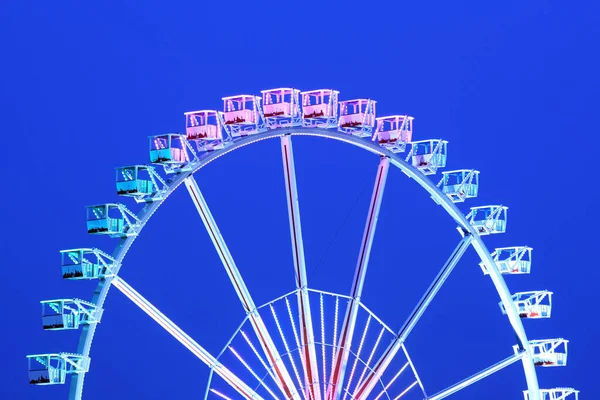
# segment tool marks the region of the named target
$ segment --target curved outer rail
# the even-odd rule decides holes
[[[508,318],[526,355],[522,358],[522,362],[530,395],[529,400],[539,400],[539,388],[534,364],[532,358],[532,352],[522,323],[505,282],[485,245],[475,229],[469,224],[465,217],[451,200],[442,193],[432,181],[397,155],[376,144],[354,136],[327,129],[317,128],[289,127],[291,128],[280,128],[238,139],[223,149],[203,154],[192,166],[191,170],[174,176],[166,181],[170,187],[161,200],[146,204],[137,216],[141,221],[138,229],[139,233],[157,209],[184,180],[206,165],[220,157],[232,151],[259,141],[288,135],[311,136],[329,138],[351,144],[378,155],[389,157],[390,163],[400,169],[409,177],[413,179],[433,197],[457,223],[461,228],[467,231],[473,236],[472,245],[489,272],[493,283],[506,309]],[[78,347],[78,353],[89,357],[94,334],[98,324],[83,326]],[[94,293],[92,302],[102,308],[113,278],[106,278],[99,281]],[[135,240],[136,236],[121,238],[112,255],[120,265]],[[72,377],[69,400],[81,400],[85,375],[79,374]]]

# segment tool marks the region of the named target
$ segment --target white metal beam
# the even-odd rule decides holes
[[[301,400],[290,375],[262,319],[257,310],[254,302],[211,213],[194,177],[191,175],[185,179],[185,184],[201,218],[205,225],[207,230],[238,296],[246,312],[266,357],[271,369],[270,373],[284,395],[286,399]]]
[[[299,290],[297,295],[299,314],[300,333],[304,368],[306,382],[305,387],[312,392],[309,398],[320,400],[321,396],[314,335],[308,291],[308,287],[306,271],[299,205],[296,181],[295,168],[291,136],[286,135],[281,138],[282,155],[284,171],[292,248],[295,269],[296,285]]]
[[[397,334],[395,338],[370,371],[366,378],[354,393],[354,398],[358,400],[362,400],[366,399],[397,353],[401,348],[406,339],[446,280],[470,244],[472,239],[471,235],[467,234],[459,243],[423,296],[413,311],[409,316]]]
[[[262,400],[262,398],[234,374],[221,364],[218,360],[191,338],[182,330],[121,278],[117,277],[110,282],[114,286],[160,325],[177,340],[187,348],[197,357],[222,378],[241,395],[246,399]]]
[[[363,288],[365,279],[376,226],[390,163],[389,157],[382,157],[379,164],[362,242],[354,277],[349,301],[338,343],[337,351],[333,361],[333,371],[328,390],[328,394],[332,394],[331,399],[338,400],[342,391],[344,377],[357,318]]]
[[[440,400],[463,389],[480,380],[485,378],[502,369],[522,359],[526,356],[526,352],[520,352],[495,364],[468,378],[449,387],[426,399],[427,400]]]

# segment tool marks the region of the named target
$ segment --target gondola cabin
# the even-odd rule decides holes
[[[470,212],[466,218],[477,231],[481,235],[497,234],[506,232],[507,218],[507,211],[508,207],[499,205],[489,205],[491,206],[472,207]]]
[[[262,95],[263,113],[268,128],[273,129],[281,127],[298,126],[301,122],[299,99],[299,90],[291,88],[278,88],[261,91]]]
[[[200,111],[193,111],[184,113],[186,121],[186,137],[188,141],[200,140],[215,141],[222,141],[222,136],[221,117],[218,111],[214,110],[202,110]]]
[[[49,354],[43,355],[35,355],[27,356],[29,367],[28,366],[29,374],[29,383],[35,385],[41,385],[62,384],[65,382],[66,374],[66,370],[65,361],[57,355]]]
[[[406,115],[393,115],[395,116],[380,117],[376,119],[376,129],[372,139],[384,147],[395,153],[404,152],[407,144],[411,142],[412,138],[413,122],[414,118]]]
[[[86,206],[87,218],[87,228],[89,234],[105,235],[109,235],[113,237],[128,236],[129,234],[128,229],[130,226],[125,219],[124,214],[119,204],[104,204],[100,205]]]
[[[251,95],[237,95],[222,98],[224,105],[224,109],[223,116],[225,125],[230,126],[232,137],[238,137],[259,133],[264,129],[264,124],[260,102],[262,97]]]
[[[53,330],[76,329],[79,327],[79,318],[77,318],[75,313],[70,312],[69,308],[65,308],[65,300],[52,300],[50,301],[42,301],[42,317],[43,329],[48,330]]]
[[[57,354],[49,354],[27,355],[28,362],[29,378],[30,384],[39,385],[64,384],[67,374],[80,374],[89,371],[89,358],[78,354],[62,353]]]
[[[99,250],[93,249],[79,248],[81,249],[60,250],[62,275],[64,279],[76,280],[85,279],[95,279],[113,276],[114,261],[107,255],[103,256]]]
[[[490,254],[501,274],[529,274],[531,269],[532,255],[532,248],[527,246],[518,246],[514,247],[497,248]],[[485,275],[490,274],[483,262],[480,265]]]
[[[348,133],[361,137],[366,137],[371,136],[375,124],[376,108],[376,103],[374,100],[366,99],[358,99],[354,100],[339,101],[339,113],[338,128],[341,132]]]
[[[116,180],[117,194],[123,196],[129,196],[133,197],[142,196],[150,196],[156,191],[156,187],[148,175],[148,166],[137,165],[135,166],[120,167],[116,169]]]
[[[411,162],[412,166],[418,169],[426,175],[432,175],[436,173],[439,168],[443,168],[446,166],[447,152],[447,141],[438,139],[430,139],[428,140],[416,141],[411,143],[411,150],[406,161]]]
[[[165,135],[150,136],[150,162],[156,164],[180,165],[186,163],[188,159],[185,136],[178,134],[163,134]]]
[[[519,314],[519,317],[523,319],[531,319],[550,318],[552,309],[552,297],[553,293],[546,290],[541,291],[519,292],[512,295],[512,300]],[[503,314],[507,313],[503,303],[501,301],[499,304]]]
[[[560,366],[566,366],[567,362],[568,348],[567,350],[568,340],[560,338],[558,339],[534,340],[529,341],[533,354],[533,361],[535,366],[547,367]]]
[[[446,171],[442,173],[442,179],[438,185],[444,194],[450,198],[454,202],[463,202],[468,198],[472,198],[477,197],[478,193],[479,177],[479,171],[464,169],[462,170]]]
[[[337,126],[338,112],[338,96],[339,92],[331,89],[321,89],[309,91],[301,92],[302,104],[302,125],[306,127],[316,127],[331,128]]]

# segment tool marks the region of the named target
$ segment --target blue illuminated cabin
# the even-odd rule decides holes
[[[185,164],[189,159],[186,150],[186,141],[184,135],[176,134],[163,134],[165,135],[150,136],[150,159],[151,163],[160,164]]]
[[[124,233],[124,218],[120,216],[115,217],[110,215],[112,211],[119,208],[111,204],[101,204],[103,205],[86,206],[87,216],[87,225],[88,233],[93,234],[99,234],[108,235]]]
[[[42,309],[42,319],[43,329],[48,330],[55,330],[78,329],[80,325],[87,325],[99,322],[102,314],[102,309],[91,303],[76,299],[59,299],[55,300],[41,301]]]
[[[448,171],[442,173],[442,179],[437,187],[441,187],[443,193],[449,197],[454,202],[463,202],[468,198],[472,198],[477,197],[478,193],[479,177],[479,171],[466,169],[462,170]]]
[[[406,161],[411,162],[412,166],[418,169],[426,175],[431,175],[436,173],[439,168],[443,168],[446,166],[447,154],[447,141],[439,139],[430,139],[428,140],[416,141],[411,143],[412,147]]]
[[[60,250],[61,255],[62,275],[64,279],[78,280],[83,279],[93,279],[102,278],[114,275],[114,270],[116,266],[115,260],[110,256],[97,249],[82,248],[78,249]]]
[[[142,173],[148,174],[149,167],[141,165],[136,165],[134,166],[120,167],[116,169],[116,180],[117,194],[123,196],[129,196],[133,197],[142,196],[149,196],[156,192],[156,187],[150,178],[143,178]]]
[[[89,370],[89,358],[76,354],[60,353],[58,354],[48,354],[28,355],[29,384],[40,385],[65,384],[66,374],[75,374],[84,373]]]
[[[86,206],[87,216],[87,225],[88,233],[100,235],[108,235],[112,237],[120,237],[137,235],[137,229],[141,221],[122,204],[101,204],[101,205]]]
[[[78,329],[79,325],[79,319],[75,318],[75,314],[65,309],[64,300],[54,300],[50,301],[42,301],[42,317],[43,329],[48,330]]]

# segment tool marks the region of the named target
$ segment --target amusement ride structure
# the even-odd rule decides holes
[[[530,273],[532,248],[524,246],[498,248],[490,253],[482,241],[484,235],[505,233],[507,226],[507,207],[498,204],[472,207],[466,216],[455,205],[478,196],[479,171],[472,169],[444,171],[438,183],[429,179],[447,166],[447,141],[439,139],[413,141],[413,118],[406,115],[376,117],[376,101],[369,99],[340,101],[336,90],[325,89],[302,92],[290,87],[262,91],[261,96],[241,95],[223,98],[224,111],[204,110],[185,113],[186,132],[150,136],[150,165],[133,165],[117,168],[116,188],[119,195],[131,198],[143,206],[137,214],[119,202],[87,206],[87,228],[89,233],[119,239],[112,255],[94,247],[61,250],[63,278],[71,280],[95,279],[99,282],[90,302],[77,299],[42,300],[42,323],[45,330],[81,329],[78,352],[28,355],[30,383],[36,385],[64,384],[70,374],[69,400],[82,399],[85,376],[89,369],[92,340],[103,314],[103,307],[110,287],[115,287],[211,369],[204,398],[226,399],[360,400],[373,399],[398,400],[409,394],[431,400],[443,399],[517,362],[522,364],[527,386],[523,392],[524,400],[577,400],[579,391],[571,388],[539,388],[536,367],[566,366],[568,340],[560,338],[529,340],[523,325],[523,319],[551,318],[553,293],[546,290],[510,293],[502,275]],[[138,235],[158,208],[180,184],[186,187],[247,315],[219,354],[212,355],[118,275],[126,255]],[[296,289],[264,305],[256,305],[193,175],[204,166],[231,151],[266,139],[280,139],[295,275]],[[307,279],[292,143],[293,136],[312,136],[332,139],[353,145],[379,156],[379,163],[351,289],[348,294],[337,294],[310,288]],[[399,329],[392,330],[363,304],[362,293],[388,171],[393,165],[420,185],[456,222],[460,241],[422,297]],[[428,395],[405,346],[405,341],[469,246],[479,255],[482,272],[490,278],[500,298],[500,311],[505,314],[516,336],[516,343],[506,358],[435,394]],[[165,173],[160,175],[155,166],[161,166]]]

